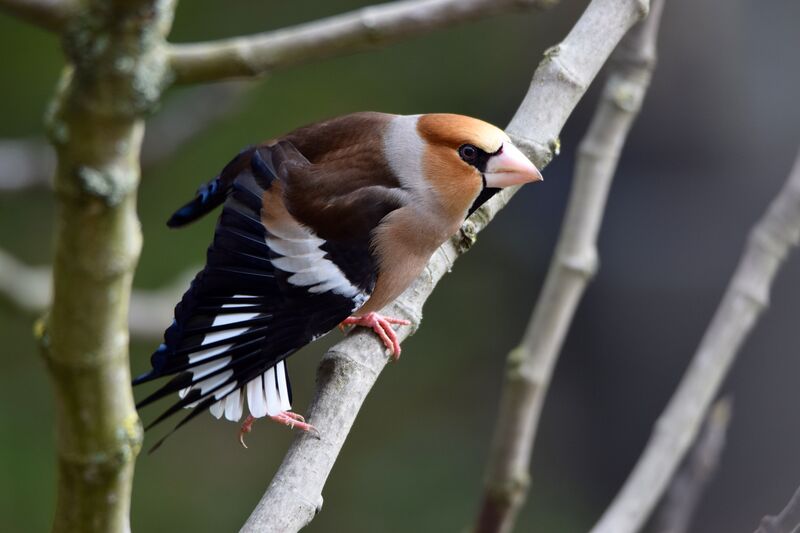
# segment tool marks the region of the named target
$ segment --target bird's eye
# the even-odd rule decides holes
[[[458,150],[460,156],[466,163],[472,164],[476,162],[479,154],[479,150],[474,146],[469,144],[465,144],[460,146]]]

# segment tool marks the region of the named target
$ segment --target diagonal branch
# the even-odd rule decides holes
[[[756,533],[794,533],[800,526],[800,488],[798,488],[784,509],[778,515],[772,516],[765,516],[762,520],[760,525]]]
[[[50,31],[59,32],[63,30],[69,19],[79,8],[78,2],[71,0],[0,0],[0,10],[15,16],[25,21]]]
[[[520,344],[509,353],[503,393],[487,469],[484,495],[476,525],[478,532],[512,531],[518,513],[525,501],[530,483],[530,461],[540,414],[555,364],[584,290],[597,269],[597,240],[608,195],[619,157],[631,126],[639,110],[648,87],[655,62],[655,45],[663,1],[654,0],[649,16],[628,33],[616,53],[616,61],[589,129],[579,148],[574,183],[559,241],[542,291]]]
[[[318,370],[316,392],[309,409],[309,420],[320,430],[321,438],[317,439],[306,434],[297,436],[264,495],[241,531],[248,533],[263,531],[296,531],[310,522],[322,504],[322,489],[361,406],[387,361],[382,344],[367,332],[355,332],[326,353]],[[578,101],[627,30],[647,12],[648,1],[593,0],[564,41],[547,52],[535,73],[525,102],[509,125],[509,132],[541,168],[551,159],[550,148]],[[515,190],[506,189],[466,222],[457,236],[443,245],[430,261],[426,270],[404,294],[385,311],[389,314],[410,319],[413,325],[397,332],[402,340],[419,325],[423,304],[457,257],[466,252],[481,231],[513,196]]]
[[[622,489],[591,533],[632,533],[639,530],[666,488],[677,467],[697,433],[707,408],[740,348],[768,303],[771,286],[778,271],[790,250],[800,242],[800,155],[799,153],[790,176],[761,219],[752,230],[743,255],[704,337],[677,390],[659,419],[648,444]]]
[[[655,517],[652,533],[685,533],[689,531],[693,517],[708,484],[715,474],[724,448],[728,426],[731,418],[732,399],[727,396],[716,401],[709,410],[702,429],[680,469],[673,478]]]
[[[322,58],[347,54],[395,42],[405,38],[430,32],[437,29],[507,11],[533,7],[545,8],[554,5],[559,0],[403,0],[365,8],[293,27],[254,35],[192,44],[177,44],[169,46],[169,54],[177,83],[193,83],[230,78],[262,75],[278,68],[299,64]]]

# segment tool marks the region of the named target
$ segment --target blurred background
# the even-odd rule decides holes
[[[660,59],[648,97],[623,154],[600,239],[601,269],[582,303],[559,362],[545,409],[533,460],[533,487],[517,531],[581,532],[593,524],[623,482],[698,343],[739,258],[748,231],[786,178],[800,143],[800,2],[667,2],[660,39]],[[463,530],[476,513],[506,355],[520,337],[550,260],[570,185],[576,147],[594,109],[602,74],[565,127],[561,154],[545,171],[546,182],[526,187],[498,217],[428,300],[422,329],[404,345],[402,361],[386,369],[366,403],[324,490],[325,506],[308,531],[398,532]],[[213,216],[181,231],[167,231],[165,219],[244,146],[319,119],[359,110],[411,113],[442,111],[465,113],[504,126],[515,112],[543,51],[564,36],[587,2],[566,0],[550,11],[506,15],[425,36],[380,50],[293,68],[256,83],[221,119],[144,172],[138,202],[145,242],[135,284],[138,289],[159,289],[202,260],[214,226]],[[694,532],[753,531],[763,515],[780,510],[800,481],[800,254],[794,254],[778,277],[771,305],[743,349],[723,389],[734,397],[733,418],[721,465],[701,505]],[[274,424],[257,423],[244,451],[236,440],[238,426],[204,415],[172,437],[158,453],[138,458],[132,506],[133,531],[236,531],[261,496],[290,442],[291,432]],[[0,532],[47,531],[53,509],[55,471],[51,395],[45,370],[31,336],[34,316],[0,297]],[[1,15],[0,138],[41,137],[43,115],[63,63],[56,37]],[[239,35],[281,27],[367,5],[364,1],[193,0],[180,5],[171,39],[182,42]],[[47,186],[0,192],[0,247],[30,265],[47,265],[52,250],[53,199]],[[291,359],[296,411],[305,413],[323,344],[316,343]],[[170,91],[163,108],[185,105],[193,115],[230,101],[231,91],[212,103],[190,100],[195,92]],[[131,343],[132,373],[143,372],[158,338]],[[13,180],[7,160],[0,159],[0,182]]]

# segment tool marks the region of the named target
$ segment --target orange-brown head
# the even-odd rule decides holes
[[[504,131],[486,122],[462,115],[448,114],[427,114],[416,116],[397,116],[390,122],[384,144],[384,151],[391,167],[406,187],[412,190],[425,191],[422,195],[433,201],[450,216],[462,218],[500,188],[543,179],[538,170],[513,144]]]

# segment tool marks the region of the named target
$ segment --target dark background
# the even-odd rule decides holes
[[[660,41],[660,61],[647,100],[623,154],[600,239],[601,269],[582,302],[559,362],[545,409],[533,462],[533,487],[517,531],[582,532],[594,522],[623,482],[707,325],[739,257],[746,235],[788,174],[800,140],[800,2],[717,2],[667,2]],[[426,306],[423,328],[405,344],[401,362],[386,369],[366,403],[324,490],[325,504],[309,531],[459,531],[472,521],[479,497],[506,352],[517,343],[546,271],[569,190],[576,146],[594,109],[600,78],[566,125],[561,156],[545,170],[546,182],[527,187],[480,237],[477,245],[442,282]],[[366,109],[403,113],[462,112],[504,126],[515,112],[543,51],[565,35],[586,2],[566,0],[550,12],[505,15],[378,50],[283,71],[260,83],[236,111],[144,175],[138,202],[145,242],[135,286],[155,289],[203,259],[213,226],[213,216],[180,232],[167,231],[163,221],[242,147],[320,118]],[[709,488],[696,521],[695,532],[753,531],[762,515],[779,510],[800,481],[798,414],[800,363],[800,259],[792,255],[777,280],[771,304],[742,351],[723,389],[734,396],[734,416],[719,473]],[[246,451],[236,443],[237,425],[203,416],[173,437],[158,453],[138,459],[132,508],[134,531],[237,531],[265,489],[290,442],[290,431],[273,424],[257,423]],[[32,318],[1,301],[0,322],[0,531],[45,531],[53,510],[55,472],[51,397],[47,375],[31,337]],[[40,136],[43,113],[63,63],[56,37],[0,15],[0,137]],[[310,0],[301,2],[192,0],[179,7],[171,40],[181,42],[252,33],[346,11],[367,2]],[[0,194],[0,244],[31,265],[48,263],[52,247],[53,199],[46,189]],[[318,343],[292,359],[296,410],[305,412],[322,346]],[[134,375],[146,369],[156,341],[132,343],[131,363]]]

